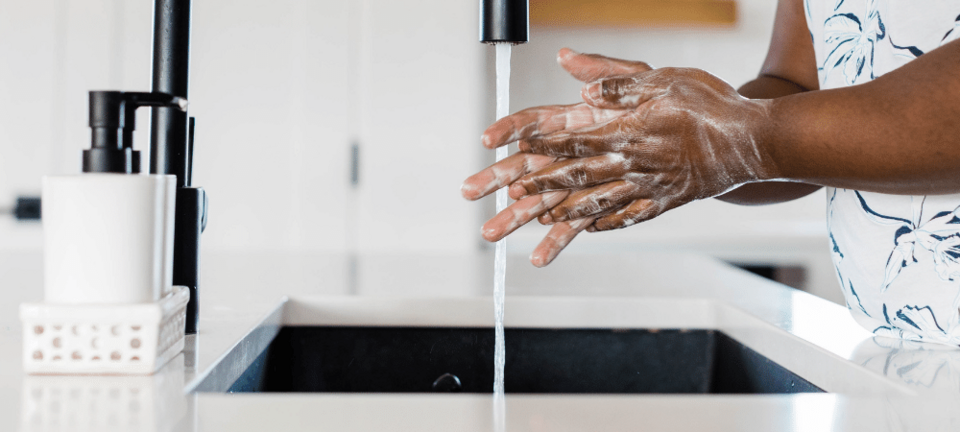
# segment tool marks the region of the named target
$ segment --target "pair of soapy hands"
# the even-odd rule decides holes
[[[507,186],[511,198],[517,201],[482,225],[482,236],[490,242],[502,239],[521,226],[535,219],[554,226],[529,257],[537,268],[549,264],[572,239],[582,231],[603,231],[622,228],[647,220],[691,201],[717,196],[746,183],[775,178],[775,172],[758,136],[768,105],[763,101],[745,99],[724,81],[702,70],[678,68],[654,69],[645,63],[621,60],[564,49],[558,53],[558,63],[575,78],[585,83],[581,92],[583,104],[535,107],[504,117],[489,127],[482,136],[483,146],[493,149],[519,140],[520,151],[466,179],[461,189],[464,198],[476,200]]]

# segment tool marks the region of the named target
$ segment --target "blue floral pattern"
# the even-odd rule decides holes
[[[896,196],[842,189],[827,188],[827,219],[831,254],[848,309],[857,321],[877,335],[908,340],[960,345],[960,195],[938,196]],[[805,12],[816,53],[821,89],[844,87],[867,82],[960,37],[960,2],[948,0],[929,0],[922,5],[894,0],[804,0]]]
[[[883,40],[886,34],[884,25],[877,9],[877,0],[868,0],[865,13],[859,15],[852,13],[837,13],[827,18],[824,24],[824,35],[825,41],[830,50],[825,59],[822,67],[823,73],[829,75],[836,68],[841,68],[846,84],[851,85],[857,83],[862,76],[867,76],[871,79],[875,78],[873,69],[875,46],[877,42]],[[839,0],[834,10],[839,9],[843,4],[843,0]]]

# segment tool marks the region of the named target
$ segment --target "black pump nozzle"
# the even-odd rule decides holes
[[[140,169],[139,151],[133,151],[133,132],[135,128],[135,110],[142,106],[163,106],[174,107],[186,112],[187,103],[186,99],[162,93],[127,92],[113,91],[90,91],[89,96],[89,125],[92,129],[91,148],[83,151],[83,172],[118,173],[138,173]]]
[[[521,44],[529,41],[529,0],[480,0],[480,41],[484,43],[504,43]]]

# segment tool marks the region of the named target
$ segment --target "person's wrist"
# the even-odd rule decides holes
[[[775,117],[777,99],[747,99],[751,109],[745,110],[749,114],[746,122],[747,134],[750,138],[746,144],[753,148],[749,149],[753,156],[753,176],[752,181],[767,181],[784,179],[778,162],[775,143],[777,142],[775,136],[777,131]]]

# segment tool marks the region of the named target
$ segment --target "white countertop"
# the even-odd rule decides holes
[[[355,258],[316,254],[204,254],[200,335],[189,338],[187,351],[152,377],[86,377],[24,376],[20,366],[21,342],[17,305],[42,298],[42,256],[38,253],[2,253],[0,265],[0,430],[210,430],[214,431],[303,430],[492,430],[492,398],[484,395],[273,394],[190,393],[201,382],[212,388],[228,385],[264,347],[278,325],[302,323],[430,324],[492,325],[492,258],[488,255],[384,256]],[[826,390],[826,394],[772,395],[739,395],[507,396],[507,430],[516,431],[613,430],[813,431],[958,430],[960,421],[960,349],[871,337],[852,320],[846,309],[816,297],[761,279],[708,258],[678,254],[565,255],[548,269],[533,269],[522,256],[512,257],[508,267],[506,326],[716,328]]]

